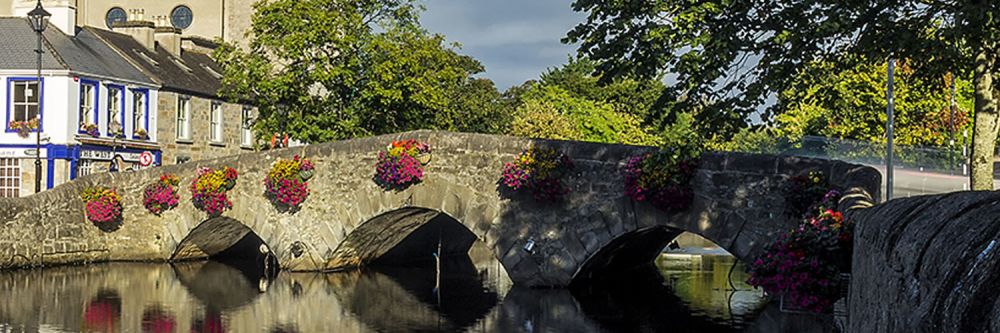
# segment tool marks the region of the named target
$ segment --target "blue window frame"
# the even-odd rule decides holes
[[[106,128],[109,136],[115,136],[116,134],[124,138],[125,134],[125,91],[124,86],[120,85],[107,84],[108,98],[106,103]]]
[[[100,85],[97,81],[85,79],[80,79],[80,86],[79,116],[78,131],[80,133],[86,133],[85,126],[89,124],[97,125],[98,124]]]
[[[5,132],[12,133],[18,130],[10,128],[10,121],[24,121],[32,119],[36,116],[39,118],[39,129],[43,129],[44,119],[43,115],[44,99],[44,77],[39,85],[37,77],[11,77],[7,79],[7,102],[5,128]]]
[[[143,88],[132,88],[131,91],[132,132],[129,138],[136,139],[137,137],[137,131],[141,129],[146,132],[146,138],[142,140],[151,140],[151,135],[149,135],[149,89]]]

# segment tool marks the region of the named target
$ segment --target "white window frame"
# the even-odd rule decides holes
[[[242,147],[251,147],[253,139],[251,127],[252,117],[252,108],[244,106],[241,113],[241,120],[240,124],[241,130],[241,140],[240,142]]]
[[[0,198],[5,197],[20,197],[21,181],[21,176],[20,159],[14,158],[0,158]]]
[[[176,125],[176,140],[191,140],[190,121],[190,96],[177,96]]]
[[[86,131],[86,125],[90,125],[94,118],[96,103],[95,95],[96,96],[97,85],[92,83],[84,83],[81,83],[79,116],[80,116],[78,127],[80,131]]]
[[[210,108],[210,132],[209,141],[213,143],[223,143],[224,139],[223,114],[223,104],[212,100]]]
[[[118,127],[117,130],[120,135],[125,136],[125,125],[121,115],[123,110],[122,105],[124,101],[122,99],[124,88],[120,86],[113,86],[109,85],[107,88],[108,95],[107,106],[107,132],[109,136],[114,136],[116,128],[113,126],[117,123]]]
[[[12,80],[10,86],[10,92],[11,112],[9,121],[28,121],[34,119],[30,117],[30,107],[35,105],[36,111],[36,117],[41,119],[41,106],[40,108],[41,97],[38,80]],[[24,90],[24,100],[17,100],[17,89],[22,86]],[[31,102],[31,97],[35,97],[35,101]],[[18,110],[23,108],[23,112]],[[18,117],[20,112],[22,117]],[[30,90],[31,95],[27,94]],[[34,89],[28,89],[33,86]]]
[[[148,106],[146,105],[148,97],[148,90],[138,89],[130,90],[132,97],[132,114],[133,126],[132,135],[135,136],[136,131],[141,129],[147,132],[147,136],[150,136],[149,131],[146,127],[146,120],[149,117],[146,114]]]

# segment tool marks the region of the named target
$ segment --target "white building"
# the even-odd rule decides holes
[[[159,164],[161,153],[157,140],[157,102],[159,85],[141,72],[94,33],[76,27],[73,7],[45,8],[55,14],[43,35],[42,82],[36,78],[36,34],[25,17],[0,17],[0,101],[4,130],[0,135],[0,197],[24,196],[34,192],[36,132],[32,131],[25,138],[17,132],[17,122],[40,119],[41,131],[42,189],[49,188],[82,175],[107,170],[113,156],[119,155],[128,161],[137,162],[141,153],[150,152]],[[96,129],[88,132],[86,127],[95,125]]]

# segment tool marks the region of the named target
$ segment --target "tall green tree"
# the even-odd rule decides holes
[[[933,78],[952,72],[962,77],[972,77],[975,99],[971,185],[975,189],[992,189],[993,154],[1000,125],[995,97],[999,83],[993,77],[998,74],[997,49],[1000,32],[1000,2],[985,0],[956,1],[952,0],[764,0],[753,1],[733,0],[626,0],[620,1],[578,0],[572,5],[575,10],[589,13],[587,20],[570,31],[564,41],[580,43],[580,52],[599,62],[598,70],[608,78],[633,75],[648,77],[671,73],[678,79],[665,93],[679,100],[678,107],[695,109],[697,103],[708,101],[713,113],[726,117],[733,113],[745,116],[763,104],[768,96],[788,89],[799,72],[817,60],[829,61],[842,68],[852,68],[858,61],[881,62],[890,58],[905,59],[918,75]]]
[[[420,27],[418,21],[419,6],[412,0],[275,0],[256,3],[248,48],[224,45],[214,55],[223,67],[223,94],[233,99],[253,100],[259,104],[259,116],[254,129],[264,133],[283,131],[304,142],[317,142],[424,128],[463,130],[497,131],[490,116],[500,115],[494,105],[499,97],[491,83],[475,79],[470,76],[483,71],[482,65],[472,58],[459,54],[454,46],[446,45],[443,36],[429,33]]]

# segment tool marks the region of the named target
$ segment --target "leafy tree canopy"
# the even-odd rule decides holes
[[[994,95],[1000,82],[992,79],[998,73],[997,50],[1000,33],[1000,1],[907,0],[764,0],[754,1],[732,0],[625,0],[621,1],[575,0],[574,10],[588,13],[587,19],[568,33],[565,42],[580,43],[579,52],[599,62],[598,69],[605,81],[624,76],[651,77],[669,74],[677,78],[664,93],[676,101],[680,109],[694,110],[707,106],[709,116],[731,119],[733,113],[744,118],[765,102],[767,97],[789,89],[800,72],[816,61],[827,61],[843,69],[853,68],[859,63],[877,63],[889,58],[905,59],[917,75],[939,80],[945,73],[953,72],[962,77],[974,77],[975,123],[973,153],[973,188],[992,188],[992,157],[999,126]],[[763,119],[770,119],[776,109],[772,107]]]
[[[216,50],[215,56],[223,66],[223,94],[231,98],[253,100],[259,104],[259,116],[254,128],[261,133],[288,132],[293,138],[308,142],[320,142],[366,135],[379,134],[424,128],[493,132],[501,130],[505,121],[492,118],[502,114],[495,105],[500,97],[489,80],[475,79],[472,75],[483,71],[482,65],[474,59],[457,53],[454,46],[446,45],[443,36],[429,33],[420,27],[417,20],[420,9],[413,0],[277,0],[259,2],[255,8],[248,48],[225,45]]]

